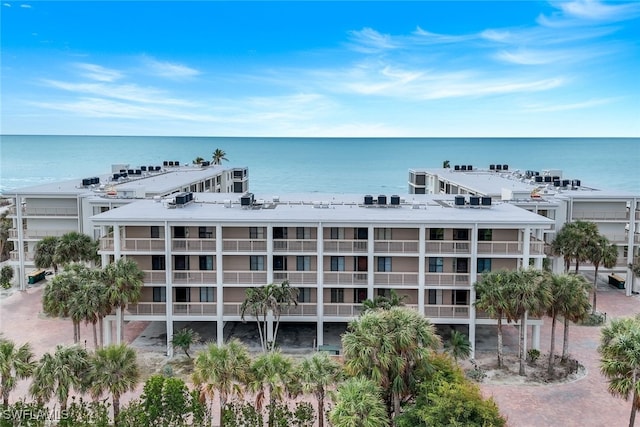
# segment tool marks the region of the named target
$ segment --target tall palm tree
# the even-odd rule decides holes
[[[404,302],[408,296],[404,295],[400,297],[394,289],[391,289],[389,297],[384,296],[382,295],[376,296],[373,300],[367,299],[363,302],[363,312],[369,310],[381,308],[382,309],[390,309],[391,307],[404,306]]]
[[[98,341],[97,325],[104,316],[105,312],[110,311],[111,307],[108,298],[106,285],[94,279],[87,283],[83,283],[75,293],[71,296],[70,305],[70,316],[74,319],[78,319],[92,325],[94,346],[97,350],[102,344],[102,330],[101,333],[100,345]]]
[[[299,289],[290,285],[288,281],[284,281],[280,285],[274,284],[268,285],[270,296],[267,301],[268,308],[272,311],[274,318],[274,324],[273,343],[271,343],[271,349],[275,348],[280,322],[280,320],[283,309],[292,305],[297,305],[298,301]]]
[[[574,221],[576,222],[567,223],[560,229],[551,245],[552,251],[555,255],[563,257],[565,265],[565,272],[569,270],[572,261],[575,261],[575,272],[578,272],[580,262],[588,260],[586,248],[589,246],[589,242],[596,238],[599,234],[597,227],[594,223],[583,221]]]
[[[301,380],[303,390],[308,393],[313,393],[318,403],[318,427],[324,427],[325,415],[325,399],[329,390],[341,381],[343,374],[341,366],[325,352],[316,352],[310,357],[305,358],[300,364],[297,376]]]
[[[586,318],[590,310],[589,297],[588,293],[590,285],[582,275],[578,275],[572,274],[569,281],[566,284],[566,288],[565,292],[568,297],[566,304],[562,309],[561,314],[564,319],[563,347],[561,359],[564,363],[568,359],[569,353],[569,328],[571,322],[577,322]]]
[[[429,320],[414,310],[402,307],[393,307],[388,310],[379,310],[367,311],[349,324],[348,329],[342,338],[346,373],[352,376],[363,376],[370,379],[382,387],[390,419],[399,415],[402,403],[409,400],[415,395],[417,382],[423,373],[422,370],[428,367],[430,355],[440,346],[440,339]]]
[[[347,380],[338,387],[336,403],[334,407],[329,414],[329,420],[333,425],[343,427],[386,427],[390,425],[390,420],[385,408],[382,398],[382,389],[373,381],[363,377],[355,377]]]
[[[593,264],[594,268],[593,298],[592,307],[592,313],[596,314],[597,294],[597,283],[599,267],[602,265],[606,268],[611,268],[616,265],[618,254],[618,250],[616,245],[610,243],[608,239],[605,236],[599,235],[595,239],[591,240],[589,246],[586,248],[588,260]]]
[[[26,343],[18,347],[13,341],[4,338],[0,338],[0,395],[2,399],[3,408],[7,408],[9,403],[9,398],[10,392],[14,390],[17,384],[18,380],[27,378],[32,375],[35,364],[33,360],[33,354],[30,344]]]
[[[36,243],[34,250],[34,263],[36,267],[44,269],[52,267],[57,274],[58,269],[58,264],[55,256],[59,238],[54,236],[48,236]]]
[[[74,344],[80,342],[80,318],[77,311],[72,313],[72,298],[85,282],[91,280],[91,273],[86,267],[78,264],[71,264],[61,273],[55,276],[52,281],[46,283],[42,294],[43,308],[44,313],[49,316],[67,318],[71,318],[73,324],[74,336]]]
[[[89,366],[89,355],[85,349],[76,345],[68,346],[58,345],[53,354],[49,353],[45,353],[40,360],[33,373],[33,380],[30,387],[30,393],[39,403],[45,403],[55,396],[62,410],[66,410],[69,395],[73,389],[79,392],[83,391]]]
[[[256,407],[260,411],[263,405],[266,394],[269,398],[269,403],[268,426],[273,427],[275,424],[275,414],[276,404],[280,402],[289,391],[290,388],[295,380],[293,360],[288,356],[284,355],[278,351],[272,351],[261,354],[254,359],[250,371],[250,382],[249,387],[256,395]]]
[[[144,273],[135,261],[129,260],[124,258],[120,258],[115,262],[108,265],[103,269],[100,280],[106,285],[108,298],[112,307],[117,309],[120,313],[120,329],[121,333],[120,340],[124,340],[124,318],[123,311],[128,305],[137,303],[141,296],[143,283]]]
[[[92,359],[89,375],[89,385],[91,394],[96,398],[102,396],[105,392],[111,394],[114,414],[114,424],[117,426],[120,409],[120,399],[123,394],[129,391],[133,391],[136,387],[140,379],[140,371],[137,363],[135,351],[123,344],[119,345],[110,345],[96,351]]]
[[[212,163],[215,165],[221,165],[222,161],[229,161],[227,160],[225,151],[222,150],[218,148],[213,152]]]
[[[601,343],[598,349],[601,356],[601,371],[609,380],[608,390],[612,395],[622,397],[627,401],[631,395],[632,404],[629,427],[634,427],[636,414],[640,408],[640,314],[633,318],[614,319],[609,325],[601,330]]]
[[[476,291],[477,299],[475,303],[476,308],[487,312],[490,317],[497,320],[497,360],[498,368],[502,368],[504,364],[503,359],[503,333],[502,328],[505,315],[508,308],[508,284],[510,272],[505,270],[499,270],[490,272],[484,273],[479,281],[474,285]]]
[[[201,157],[199,156],[195,158],[192,162],[194,164],[199,165],[205,160]]]
[[[3,261],[9,257],[9,251],[12,250],[12,245],[9,241],[10,230],[13,228],[12,221],[8,216],[9,211],[4,211],[0,216],[0,261]]]
[[[69,232],[66,233],[58,239],[58,243],[56,247],[54,259],[58,265],[65,265],[73,262],[77,263],[84,262],[93,262],[97,260],[98,256],[97,252],[98,246],[98,242],[93,240],[87,235],[76,232]]]
[[[239,340],[232,340],[228,344],[221,346],[211,342],[205,350],[198,353],[195,359],[192,379],[195,386],[199,388],[202,396],[212,399],[215,392],[218,391],[220,412],[219,425],[224,427],[224,420],[223,416],[225,408],[229,399],[236,395],[243,396],[243,385],[248,382],[251,360],[247,349]]]

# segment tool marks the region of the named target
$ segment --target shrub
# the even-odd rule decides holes
[[[539,350],[537,349],[529,349],[527,353],[529,362],[533,364],[535,364],[541,354]]]

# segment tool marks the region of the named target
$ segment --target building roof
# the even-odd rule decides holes
[[[216,193],[194,193],[192,202],[182,206],[172,207],[169,199],[139,200],[122,207],[105,212],[92,217],[96,224],[103,223],[123,222],[134,223],[140,222],[149,223],[161,221],[187,222],[192,223],[218,221],[229,223],[316,223],[324,221],[332,223],[360,223],[373,224],[377,223],[391,225],[430,223],[438,222],[443,224],[474,223],[517,225],[527,224],[544,227],[551,225],[554,221],[507,203],[494,203],[490,206],[482,207],[454,207],[454,196],[432,195],[401,195],[399,205],[390,205],[390,197],[387,195],[387,204],[383,206],[378,205],[374,197],[374,205],[364,205],[362,196],[341,194],[292,194],[281,196],[256,196],[253,207],[241,206],[241,195]]]

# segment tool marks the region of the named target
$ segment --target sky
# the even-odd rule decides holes
[[[178,1],[30,1],[0,1],[1,103],[0,134],[219,136],[337,137],[640,137],[640,2],[582,0],[570,1],[412,1],[406,2],[280,1]]]

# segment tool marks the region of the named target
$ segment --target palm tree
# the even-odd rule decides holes
[[[249,388],[256,393],[256,398],[255,405],[259,411],[262,409],[266,393],[269,397],[269,406],[268,423],[269,427],[275,426],[275,414],[276,404],[282,400],[295,380],[293,361],[290,357],[284,355],[276,350],[261,354],[255,358],[251,366]]]
[[[346,373],[352,376],[365,376],[381,386],[387,406],[389,419],[399,415],[402,403],[409,400],[415,395],[418,378],[423,374],[422,370],[428,367],[430,354],[440,346],[440,339],[429,320],[414,310],[402,307],[394,307],[388,310],[380,310],[368,311],[350,323],[347,331],[342,338]]]
[[[0,216],[0,261],[3,261],[9,257],[9,253],[12,248],[12,244],[9,240],[10,231],[13,227],[12,220],[8,218],[9,211],[4,211]]]
[[[76,232],[68,232],[59,238],[57,244],[55,252],[54,259],[58,265],[64,265],[74,262],[78,263],[83,262],[93,262],[97,260],[98,256],[97,252],[98,246],[98,242],[93,240],[87,235]]]
[[[71,390],[82,391],[84,387],[89,366],[89,356],[86,350],[76,345],[70,346],[57,345],[54,354],[45,353],[40,360],[33,373],[33,381],[30,387],[30,394],[41,403],[45,403],[55,395],[60,405],[61,410],[66,410],[68,399]]]
[[[114,416],[114,422],[117,427],[118,417],[120,409],[120,398],[123,394],[136,388],[140,378],[140,371],[137,363],[135,351],[124,344],[118,345],[110,345],[96,351],[92,359],[89,377],[90,392],[96,398],[100,397],[107,391],[112,397]]]
[[[243,396],[243,384],[247,384],[251,360],[247,349],[239,340],[233,340],[222,347],[214,343],[210,343],[205,350],[198,353],[195,360],[192,378],[194,385],[199,388],[202,396],[212,399],[215,392],[218,391],[220,413],[219,426],[224,426],[223,414],[229,398],[238,395]]]
[[[61,273],[55,276],[51,282],[47,282],[44,288],[42,296],[44,313],[49,316],[65,318],[71,317],[73,323],[74,337],[74,343],[78,343],[80,339],[80,318],[77,311],[71,316],[72,300],[73,296],[81,287],[84,282],[90,280],[90,271],[85,267],[78,264],[71,264]]]
[[[174,348],[178,348],[182,349],[186,356],[190,359],[192,359],[188,352],[191,346],[196,343],[200,342],[200,336],[197,332],[192,329],[188,328],[184,328],[174,334],[171,343]]]
[[[591,261],[595,269],[594,274],[593,294],[592,313],[596,314],[597,294],[597,285],[598,273],[600,265],[604,266],[606,268],[611,268],[616,265],[618,254],[618,250],[616,245],[610,243],[608,239],[602,235],[598,235],[597,238],[593,239],[587,249],[587,256],[589,261]]]
[[[0,286],[4,289],[9,289],[11,286],[11,279],[12,281],[14,275],[14,271],[12,267],[8,265],[4,265],[0,270]]]
[[[7,409],[9,402],[9,396],[11,391],[15,389],[18,380],[27,378],[32,375],[35,364],[33,361],[33,353],[28,342],[19,347],[12,341],[4,338],[0,338],[0,395],[2,399],[3,408]]]
[[[593,222],[576,221],[571,223],[566,223],[558,233],[552,244],[552,251],[555,255],[563,257],[565,265],[565,271],[569,270],[572,261],[576,262],[575,272],[578,272],[580,262],[588,260],[586,248],[589,246],[589,242],[596,238],[599,234],[597,227]]]
[[[333,425],[343,427],[385,427],[390,425],[390,420],[385,408],[382,398],[382,390],[374,381],[361,377],[355,377],[347,380],[338,387],[336,404],[329,414],[329,420]]]
[[[383,309],[390,309],[391,307],[404,306],[404,302],[407,298],[406,294],[400,297],[394,289],[391,289],[389,297],[381,295],[376,296],[373,300],[367,299],[363,302],[363,312],[368,310]]]
[[[229,161],[226,157],[226,153],[222,150],[218,148],[213,152],[212,163],[215,165],[221,165],[222,161]]]
[[[475,305],[478,310],[486,311],[490,317],[497,320],[497,360],[498,368],[503,368],[503,341],[502,320],[505,316],[508,306],[508,290],[507,288],[510,272],[503,270],[484,273],[481,278],[475,285],[477,298]]]
[[[34,250],[34,263],[37,268],[45,269],[50,267],[53,268],[56,274],[58,270],[58,264],[55,256],[59,238],[54,236],[48,236],[36,243]]]
[[[111,312],[111,306],[108,299],[106,286],[102,283],[96,280],[89,281],[91,282],[81,284],[78,290],[72,294],[70,302],[70,315],[71,317],[92,325],[94,345],[96,349],[102,346],[102,329],[100,335],[100,345],[98,341],[97,325],[107,312]]]
[[[201,157],[199,156],[195,158],[192,162],[194,164],[199,165],[205,160]]]
[[[634,318],[625,318],[613,320],[610,325],[602,329],[601,338],[601,343],[598,349],[601,356],[601,371],[609,380],[608,390],[612,395],[622,397],[627,401],[631,395],[632,405],[629,426],[634,427],[635,417],[640,407],[640,314]]]
[[[308,393],[313,393],[317,400],[318,404],[318,427],[324,427],[325,409],[325,398],[329,389],[336,385],[342,378],[342,370],[340,365],[325,352],[316,352],[310,357],[306,358],[301,362],[297,376],[301,379],[303,390]]]
[[[121,325],[120,329],[121,333],[120,340],[124,340],[124,318],[123,311],[129,304],[136,304],[141,296],[143,283],[144,273],[139,267],[135,261],[120,258],[115,262],[108,265],[102,270],[101,279],[107,288],[107,293],[109,301],[112,307],[118,309]]]
[[[467,338],[464,334],[455,330],[451,330],[451,336],[449,342],[445,346],[447,351],[454,359],[457,363],[459,359],[466,359],[470,356],[471,352],[471,344]]]
[[[581,321],[588,316],[590,308],[588,292],[590,285],[582,275],[571,274],[571,278],[566,284],[567,288],[565,291],[568,299],[560,314],[564,317],[563,351],[561,359],[563,363],[568,359],[569,353],[569,331],[570,323]]]

